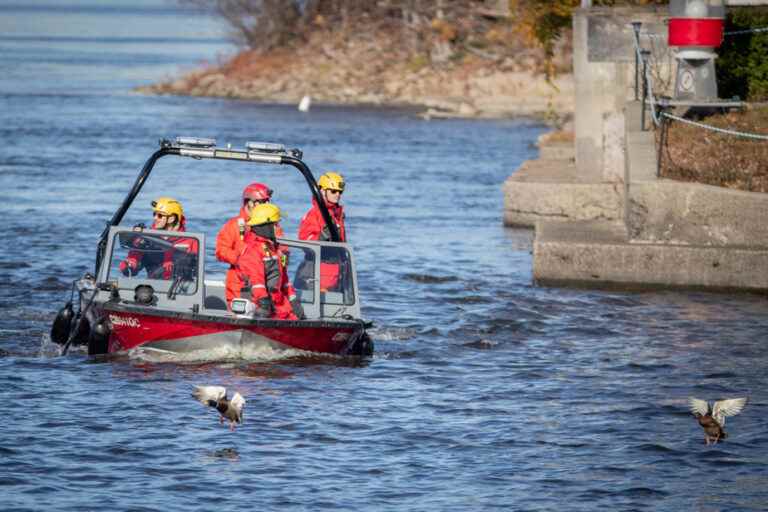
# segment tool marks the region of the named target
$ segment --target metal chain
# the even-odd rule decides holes
[[[647,84],[647,89],[650,99],[650,108],[651,114],[654,124],[658,126],[661,121],[661,118],[656,109],[657,102],[653,94],[653,85],[650,73],[650,66],[645,66],[645,74],[644,78]],[[634,39],[635,52],[636,52],[638,63],[644,62],[640,48],[639,33]]]
[[[729,135],[760,140],[764,140],[768,141],[768,135],[756,134],[721,128],[690,120],[665,112],[660,115],[681,122],[702,128],[716,132]]]
[[[768,32],[768,26],[763,28],[749,29],[736,31],[724,32],[723,35],[726,36],[738,35],[750,33],[755,33]]]

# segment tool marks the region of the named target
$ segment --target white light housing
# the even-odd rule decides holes
[[[214,147],[216,144],[216,140],[209,138],[185,137],[176,137],[176,143],[184,146],[205,148]]]
[[[685,13],[686,17],[695,18],[703,18],[707,17],[708,11],[707,6],[703,0],[689,0],[686,4]]]
[[[261,142],[246,142],[246,148],[251,151],[265,152],[272,153],[281,152],[285,152],[285,145],[277,143]]]

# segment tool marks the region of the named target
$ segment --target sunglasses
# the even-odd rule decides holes
[[[344,191],[340,190],[327,189],[327,190],[329,193],[338,194],[340,195],[344,193],[342,192]]]
[[[166,218],[170,216],[162,213],[156,212],[153,213],[154,218]]]
[[[249,199],[246,201],[250,204],[265,204],[269,203],[270,200],[268,199]]]

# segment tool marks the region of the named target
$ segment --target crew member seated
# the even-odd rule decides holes
[[[170,236],[162,236],[163,240],[173,245],[165,250],[149,250],[145,247],[152,244],[140,236],[133,239],[133,248],[119,266],[121,273],[126,276],[135,276],[142,270],[146,270],[148,277],[156,279],[171,279],[174,274],[174,267],[179,264],[180,258],[192,255],[197,255],[198,243],[194,238]],[[175,199],[168,197],[161,197],[151,202],[154,218],[151,229],[176,232],[184,232],[186,228],[186,221],[181,203]],[[185,265],[187,269],[191,268],[195,263],[186,258]]]
[[[239,275],[235,269],[237,262],[245,246],[245,237],[247,224],[252,208],[259,204],[270,203],[273,192],[267,185],[260,183],[251,183],[244,188],[242,195],[241,208],[237,216],[231,218],[226,222],[217,235],[215,254],[218,260],[230,264],[226,279],[226,301],[229,305],[233,298],[238,297],[243,284],[239,279]],[[283,237],[283,229],[277,224],[275,230],[277,237]]]
[[[275,230],[280,218],[280,209],[272,203],[256,204],[251,210],[247,224],[249,229],[244,238],[245,247],[237,262],[235,268],[240,280],[244,285],[241,289],[240,297],[249,298],[255,306],[255,316],[283,320],[295,320],[304,318],[303,308],[294,288],[287,276],[286,263],[287,257],[282,246],[277,242]]]

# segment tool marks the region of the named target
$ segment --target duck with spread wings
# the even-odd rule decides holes
[[[243,422],[243,411],[246,401],[238,392],[235,392],[231,399],[227,398],[227,392],[225,387],[221,386],[195,386],[195,390],[191,395],[201,403],[214,408],[220,413],[220,423],[223,423],[226,418],[230,423],[230,430],[234,432],[235,424]]]
[[[726,433],[724,429],[725,422],[725,418],[729,416],[733,416],[741,412],[747,401],[747,398],[739,398],[727,399],[716,401],[712,404],[700,399],[689,397],[689,403],[690,409],[705,432],[705,444],[714,444],[726,438]]]

